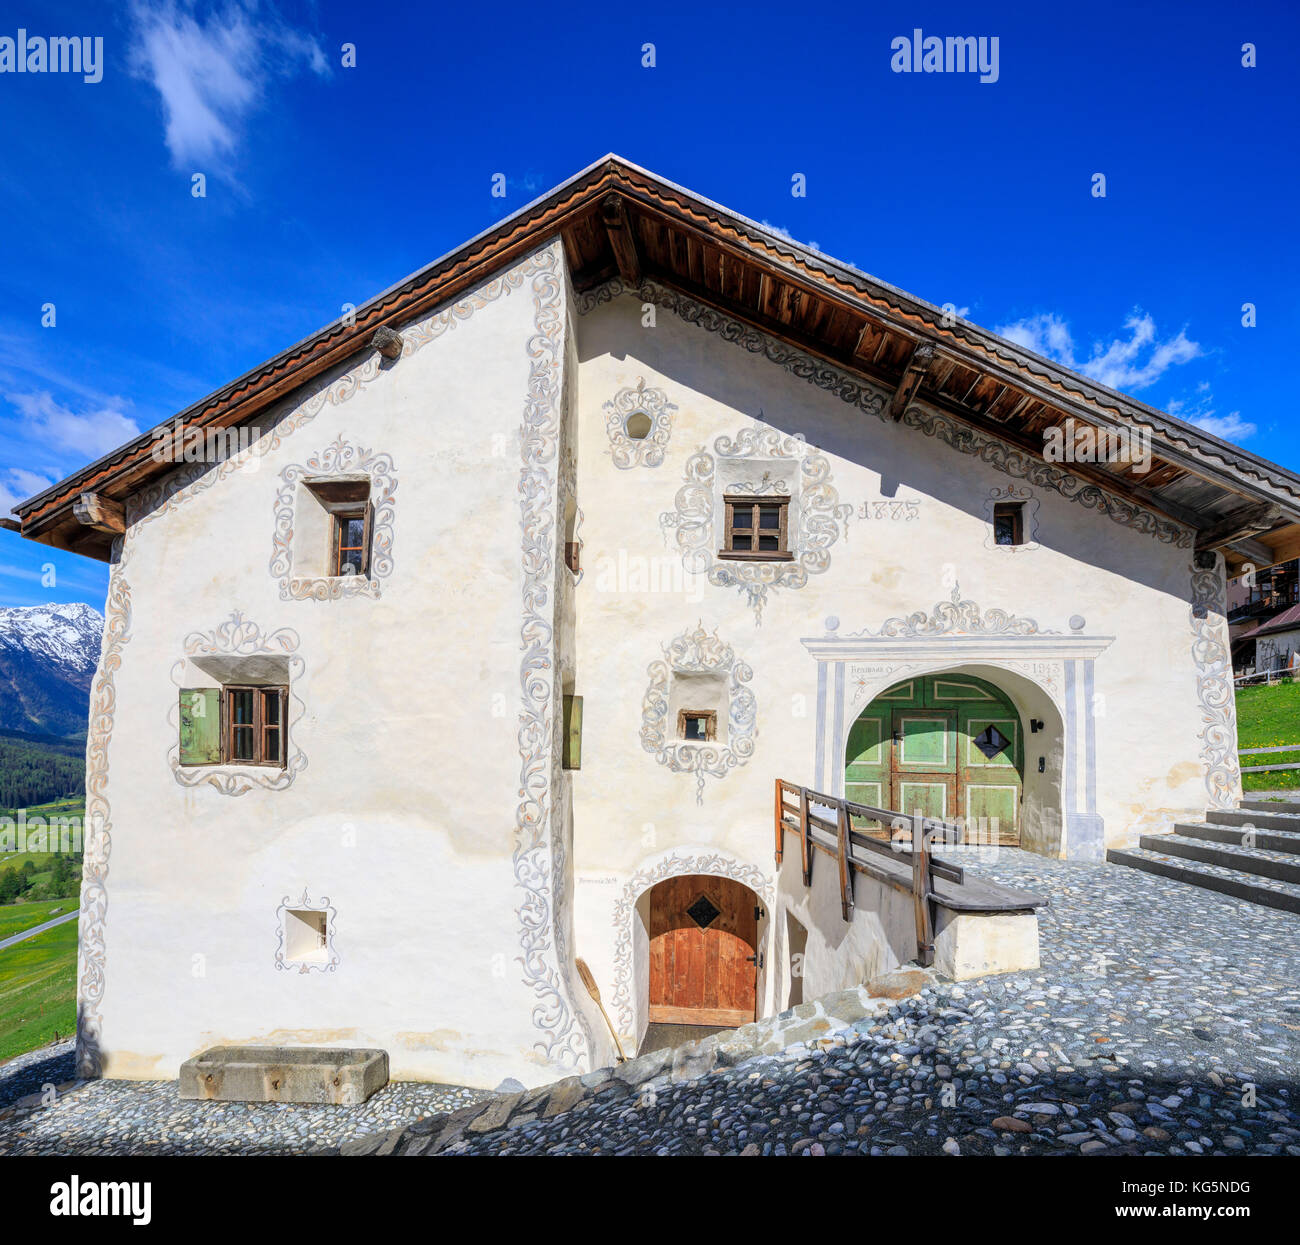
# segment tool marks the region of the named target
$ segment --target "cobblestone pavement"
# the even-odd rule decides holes
[[[458,1142],[447,1153],[1041,1153],[1181,1154],[1300,1153],[1300,1117],[1296,1109],[1300,1046],[1300,918],[1118,866],[1074,864],[1004,851],[996,862],[973,866],[986,876],[1051,897],[1041,920],[1042,970],[935,987],[897,1004],[890,1017],[865,1021],[820,1049],[799,1046],[687,1084],[644,1087],[621,1100],[597,1100],[576,1113]]]
[[[53,1106],[23,1112],[14,1105],[48,1084],[59,1085],[73,1078],[73,1043],[65,1042],[0,1065],[0,1156],[28,1154],[231,1154],[331,1152],[357,1134],[406,1125],[431,1114],[455,1110],[488,1095],[482,1091],[453,1086],[406,1082],[391,1083],[360,1107],[312,1106],[287,1104],[204,1103],[179,1099],[176,1082],[95,1081],[78,1084],[59,1094]]]
[[[1042,969],[965,983],[934,986],[826,1040],[825,1049],[802,1044],[687,1083],[644,1084],[630,1093],[595,1097],[572,1112],[456,1142],[447,1153],[1113,1153],[1300,1153],[1297,1077],[1300,1066],[1300,918],[1119,866],[1072,864],[1009,851],[971,868],[1005,883],[1049,895],[1052,906],[1041,914]],[[406,1083],[391,1085],[360,1108],[188,1103],[178,1099],[174,1082],[91,1082],[62,1095],[54,1106],[0,1122],[0,1154],[312,1152],[470,1103],[476,1091]],[[0,1109],[14,1098],[13,1076],[25,1094],[39,1089],[39,1063],[0,1068]]]

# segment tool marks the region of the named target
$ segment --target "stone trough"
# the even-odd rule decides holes
[[[185,1062],[180,1069],[179,1090],[180,1098],[233,1102],[273,1102],[342,1105],[360,1105],[389,1082],[389,1061],[385,1050],[364,1048],[257,1047],[215,1047]]]

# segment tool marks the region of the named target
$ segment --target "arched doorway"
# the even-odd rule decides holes
[[[650,1023],[725,1026],[738,1026],[756,1019],[758,952],[758,899],[752,890],[731,878],[703,875],[687,875],[665,879],[649,891],[649,982],[648,1015]]]
[[[941,673],[908,679],[887,689],[861,712],[850,729],[845,758],[845,793],[848,800],[948,820],[960,819],[969,827],[968,838],[975,838],[975,827],[988,827],[979,839],[1018,847],[1021,839],[1025,753],[1021,715],[1006,694],[989,681],[965,673]],[[863,825],[868,832],[879,832],[875,825]]]

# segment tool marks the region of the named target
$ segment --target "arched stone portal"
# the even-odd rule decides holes
[[[810,786],[836,796],[846,795],[846,757],[849,734],[858,716],[875,698],[907,679],[946,673],[969,675],[993,684],[1015,707],[1021,719],[1025,749],[1019,846],[1044,854],[1084,860],[1104,858],[1104,825],[1097,811],[1097,706],[1101,690],[1098,661],[1114,637],[1088,635],[1083,617],[1071,617],[1068,634],[1040,629],[1036,622],[995,610],[983,610],[954,587],[951,599],[926,612],[886,620],[879,630],[842,634],[838,618],[827,619],[825,635],[801,641],[817,664],[815,752]],[[1033,720],[1044,724],[1034,731]]]

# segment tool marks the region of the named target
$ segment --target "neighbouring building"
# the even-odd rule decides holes
[[[103,648],[92,696],[79,991],[81,1067],[113,1077],[167,1077],[206,1046],[266,1042],[385,1047],[395,1076],[493,1086],[509,1075],[531,1084],[609,1060],[612,1044],[574,969],[585,958],[624,1044],[635,1047],[651,1021],[735,1023],[906,962],[918,948],[909,901],[863,874],[846,897],[830,859],[804,882],[794,838],[774,860],[774,780],[886,810],[922,811],[1013,850],[1083,860],[1240,795],[1224,575],[1300,552],[1300,478],[611,156],[337,322],[15,509],[22,536],[111,562]],[[951,910],[935,926],[960,942],[996,927]],[[971,969],[1007,967],[990,934]]]
[[[1234,671],[1238,677],[1267,676],[1291,669],[1300,646],[1300,563],[1293,559],[1279,565],[1252,570],[1228,583],[1227,610]]]

